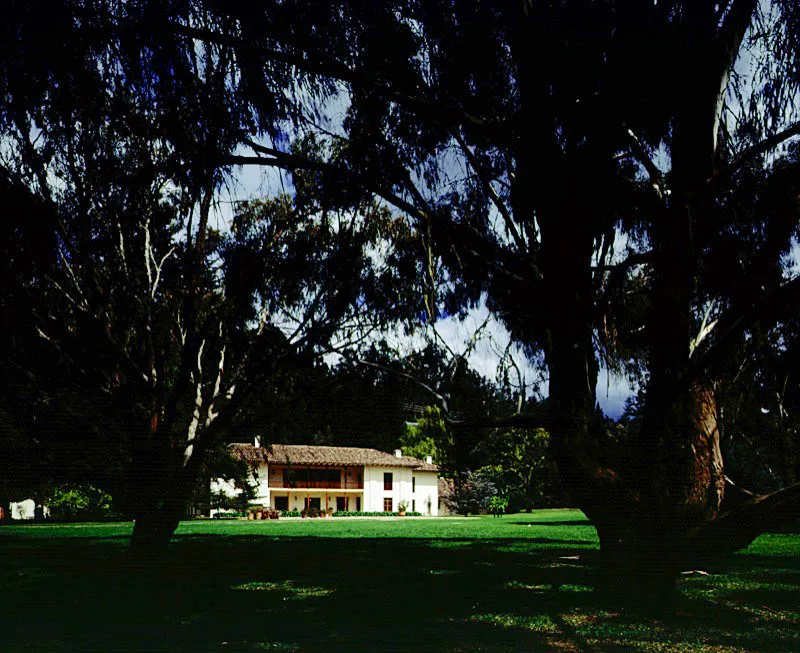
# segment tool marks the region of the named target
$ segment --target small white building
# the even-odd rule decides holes
[[[439,514],[438,477],[439,468],[429,458],[425,461],[403,455],[399,449],[393,454],[365,448],[294,445],[279,445],[261,446],[257,440],[255,444],[231,444],[234,457],[244,460],[253,467],[257,481],[255,502],[278,510],[297,510],[309,509],[360,512],[397,512],[402,502],[408,511],[434,516]],[[211,482],[214,489],[222,489],[225,481],[220,479]]]

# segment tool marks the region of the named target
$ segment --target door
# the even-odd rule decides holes
[[[346,511],[347,509],[347,502],[345,497],[337,497],[336,500],[336,510],[339,511]]]

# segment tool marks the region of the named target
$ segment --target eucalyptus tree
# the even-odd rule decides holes
[[[135,520],[132,543],[149,548],[167,543],[213,451],[218,451],[257,392],[335,348],[360,340],[375,325],[394,317],[402,292],[397,271],[372,254],[379,249],[389,261],[405,243],[386,210],[353,194],[334,205],[321,201],[312,184],[295,179],[294,194],[238,205],[227,218],[219,209],[230,171],[225,165],[256,113],[238,100],[246,82],[234,79],[233,55],[225,48],[146,27],[188,15],[194,23],[225,31],[227,21],[184,3],[158,5],[133,2],[88,3],[67,1],[51,3],[11,3],[0,42],[2,153],[0,184],[8,236],[2,240],[4,266],[2,310],[9,323],[2,350],[6,372],[2,391],[16,422],[46,450],[55,451],[53,475],[61,474],[75,456],[97,452],[84,474],[99,474],[94,465],[116,470],[106,480]],[[269,114],[275,125],[291,120],[289,104],[276,95],[270,108],[258,106],[259,119]],[[291,77],[276,74],[274,84],[288,87]]]
[[[796,119],[800,11],[790,0],[543,2],[450,2],[326,3],[324,7],[282,2],[229,6],[209,1],[203,5],[229,20],[227,32],[183,22],[168,25],[173,32],[232,49],[248,84],[246,100],[258,108],[275,71],[284,67],[295,76],[298,125],[324,145],[312,156],[299,156],[268,136],[265,121],[253,133],[250,153],[239,152],[228,162],[313,171],[336,193],[367,189],[405,215],[418,237],[428,319],[475,304],[482,297],[534,359],[543,361],[549,372],[549,412],[545,421],[565,486],[596,527],[611,580],[640,588],[669,587],[678,572],[744,546],[763,529],[799,516],[798,487],[755,499],[729,489],[721,453],[715,392],[726,379],[725,352],[744,342],[757,323],[767,330],[784,322],[791,311],[799,283],[784,276],[780,262],[796,229],[796,188],[783,183],[781,210],[741,218],[735,190],[746,176],[765,177],[784,143],[800,133]],[[615,459],[602,449],[593,418],[599,362],[637,376],[646,387],[639,433]],[[341,121],[323,119],[332,109],[345,115]],[[537,416],[519,416],[517,423],[538,424]],[[739,257],[718,256],[733,245]]]

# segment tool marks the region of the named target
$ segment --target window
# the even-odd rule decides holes
[[[361,499],[360,497],[356,497],[356,512],[360,512],[361,510]]]
[[[274,499],[274,507],[276,510],[287,511],[288,509],[288,496],[275,496]]]
[[[347,509],[347,505],[346,498],[344,497],[337,497],[336,500],[336,506],[337,511],[346,511]]]
[[[412,500],[412,512],[416,512],[416,499]]]
[[[393,512],[393,499],[391,498],[384,498],[384,512]]]
[[[305,510],[312,510],[321,511],[321,498],[313,498],[305,497]]]
[[[416,481],[416,477],[413,477],[412,475],[412,493],[416,492],[415,491]]]
[[[393,473],[389,472],[384,474],[384,491],[392,491],[393,481]]]

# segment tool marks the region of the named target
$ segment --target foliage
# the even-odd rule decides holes
[[[438,464],[441,458],[440,450],[447,445],[449,439],[441,409],[436,406],[424,406],[421,414],[415,423],[408,423],[404,434],[401,440],[401,448],[404,455],[413,457],[423,460],[428,456],[432,457],[434,464]]]
[[[240,519],[246,517],[246,513],[235,511],[228,511],[224,512],[216,512],[212,519],[223,520],[227,520]]]
[[[210,496],[210,507],[222,511],[235,510],[242,507],[242,501],[239,496],[230,496],[224,491],[221,490],[216,492],[212,492]]]
[[[137,499],[139,520],[170,505],[173,520],[211,450],[252,406],[253,388],[291,389],[300,368],[329,348],[343,348],[336,332],[360,336],[397,320],[409,328],[485,304],[537,367],[548,367],[547,411],[553,452],[572,498],[616,533],[605,545],[676,552],[669,539],[711,540],[698,531],[718,519],[756,530],[765,526],[761,515],[721,510],[724,482],[714,393],[737,377],[730,361],[749,358],[761,337],[796,318],[798,279],[790,279],[785,254],[797,239],[797,156],[786,144],[800,133],[797,110],[800,8],[795,0],[649,3],[504,2],[456,3],[437,0],[367,3],[342,0],[309,10],[303,3],[94,3],[36,1],[11,3],[0,41],[0,124],[3,130],[2,204],[15,224],[0,244],[5,270],[1,309],[14,336],[3,343],[4,406],[23,406],[14,421],[43,442],[64,423],[78,444],[90,433],[92,460],[113,459],[109,474],[124,496]],[[446,470],[476,469],[494,403],[458,361],[429,386],[462,428],[438,457]],[[273,166],[291,172],[292,195],[242,205],[228,238],[208,225],[231,165]],[[641,427],[632,439],[613,439],[594,416],[600,363],[645,385]],[[642,538],[642,523],[661,523],[664,532]],[[719,548],[740,546],[745,539],[716,538]],[[544,423],[534,415],[516,415],[521,426]],[[177,490],[165,503],[158,491],[171,483]],[[786,329],[784,346],[790,349],[798,330]],[[760,461],[738,446],[740,462]],[[525,383],[516,392],[524,406]]]
[[[490,500],[497,495],[497,489],[492,481],[481,474],[467,471],[461,474],[455,479],[451,490],[443,495],[442,500],[449,510],[461,515],[478,514],[486,511]]]
[[[29,486],[52,479],[88,481],[111,488],[123,509],[136,516],[143,538],[167,541],[186,501],[200,491],[209,465],[236,426],[254,418],[255,396],[268,386],[283,398],[292,393],[292,382],[332,347],[340,347],[403,314],[404,275],[393,265],[375,266],[370,252],[381,248],[392,262],[410,242],[388,211],[360,193],[332,206],[311,180],[294,179],[293,194],[236,204],[230,229],[218,230],[214,213],[230,171],[227,161],[255,116],[240,100],[245,80],[232,84],[233,60],[223,47],[195,43],[142,26],[151,21],[181,22],[183,7],[169,3],[150,15],[135,4],[98,3],[88,15],[80,3],[59,2],[57,8],[13,3],[8,17],[18,28],[3,33],[0,63],[4,81],[0,110],[5,155],[0,170],[0,195],[12,228],[0,240],[4,268],[0,309],[15,338],[2,344],[0,358],[8,372],[0,386],[2,405],[24,406],[9,417],[30,442],[37,442],[44,453]],[[220,29],[225,22],[190,2],[192,20]],[[288,106],[277,101],[270,110],[257,109],[259,118],[288,119]],[[61,36],[57,43],[41,36],[38,11]],[[312,156],[314,144],[310,140],[295,146],[296,155]],[[292,86],[284,75],[279,88]]]
[[[730,380],[731,352],[748,349],[757,329],[769,330],[796,315],[798,279],[789,280],[783,256],[797,236],[796,165],[783,146],[800,132],[797,107],[800,11],[796,2],[735,0],[728,3],[500,3],[405,2],[366,6],[345,1],[310,16],[276,2],[244,14],[232,9],[225,16],[247,27],[247,47],[234,48],[278,67],[301,64],[299,76],[312,85],[321,77],[340,91],[346,110],[341,132],[332,137],[328,125],[311,118],[301,131],[319,147],[310,158],[271,147],[271,162],[303,176],[313,175],[337,197],[366,188],[401,212],[419,234],[426,318],[463,313],[483,300],[535,364],[548,366],[547,424],[565,488],[608,536],[604,542],[629,571],[632,552],[641,553],[641,571],[652,570],[653,549],[661,547],[660,564],[677,573],[683,563],[674,557],[720,555],[745,544],[763,527],[772,502],[725,511],[715,392]],[[600,363],[645,385],[642,423],[636,438],[620,441],[595,415]],[[472,469],[479,429],[463,429],[459,447],[443,456],[447,470]],[[699,530],[724,529],[725,521],[736,524],[740,538],[704,538]],[[278,14],[306,27],[290,36],[270,28]],[[794,502],[771,515],[776,520],[797,518]],[[642,523],[662,523],[663,532],[645,536]],[[300,100],[297,111],[325,106]],[[261,104],[258,94],[247,93],[251,107]],[[530,414],[527,425],[546,423]]]
[[[550,435],[543,429],[498,429],[491,433],[481,447],[486,459],[491,463],[476,470],[484,477],[491,480],[497,489],[499,494],[507,500],[511,513],[524,509],[529,510],[535,507],[552,507],[563,501],[562,492],[559,487],[557,471],[549,453]]]
[[[402,500],[398,502],[398,512],[402,512],[405,513],[408,507],[409,503],[407,500]]]
[[[112,498],[108,493],[89,485],[73,485],[66,484],[53,487],[46,503],[50,510],[50,516],[56,520],[86,521],[109,520],[118,518],[118,513],[114,507]]]
[[[509,502],[507,498],[497,495],[490,497],[487,503],[487,509],[489,513],[498,516],[502,515],[508,510]]]

